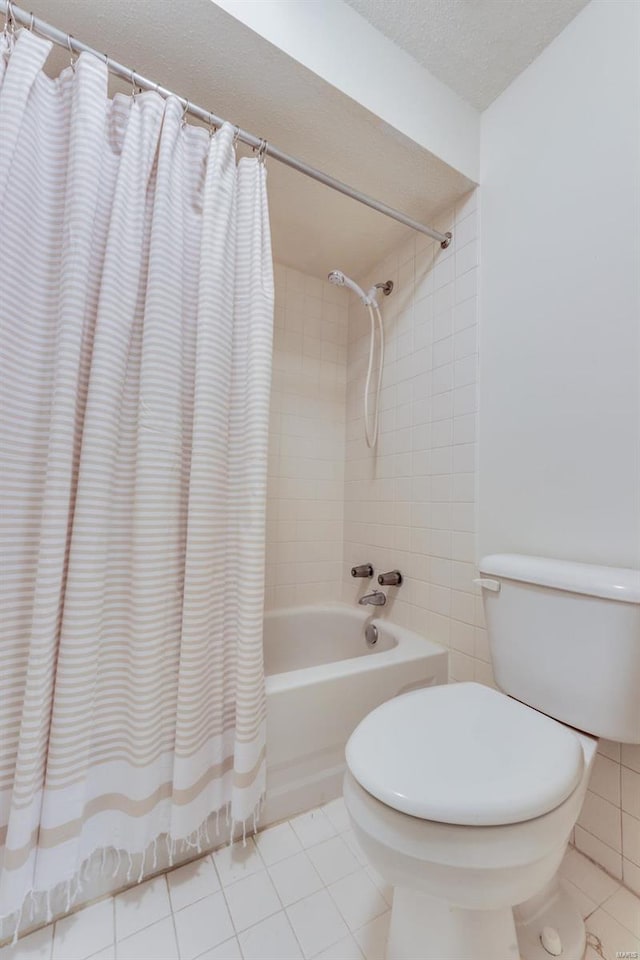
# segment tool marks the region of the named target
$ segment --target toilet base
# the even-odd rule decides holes
[[[495,910],[471,910],[456,908],[419,892],[401,887],[395,887],[391,920],[387,949],[387,960],[519,960],[520,956],[513,913],[510,908]]]
[[[508,907],[496,910],[471,910],[458,908],[414,890],[403,887],[395,887],[386,960],[549,960],[550,956],[543,946],[540,939],[543,928],[550,927],[557,931],[562,945],[561,960],[582,960],[586,946],[586,934],[584,922],[577,908],[556,877],[539,894],[513,909]]]

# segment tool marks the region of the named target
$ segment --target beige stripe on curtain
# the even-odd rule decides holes
[[[8,59],[0,56],[0,183],[2,446],[2,653],[0,705],[0,829],[2,833],[0,916],[20,911],[26,896],[71,881],[94,851],[107,847],[140,854],[162,833],[174,840],[193,837],[212,812],[227,808],[235,822],[252,818],[265,788],[265,709],[262,637],[268,405],[271,364],[273,285],[265,169],[256,158],[236,160],[232,128],[226,125],[214,135],[183,123],[181,104],[152,93],[108,99],[106,66],[87,54],[53,81],[41,71],[51,44],[22,30]]]

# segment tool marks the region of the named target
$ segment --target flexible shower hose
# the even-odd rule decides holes
[[[377,442],[379,423],[379,408],[384,359],[384,333],[382,317],[378,305],[375,300],[367,304],[371,320],[369,361],[364,392],[364,422],[366,443],[369,448],[374,448]],[[375,335],[376,317],[378,326],[380,342],[378,372],[375,394],[375,401],[372,427],[370,423],[369,406],[369,397],[374,364],[375,348]]]

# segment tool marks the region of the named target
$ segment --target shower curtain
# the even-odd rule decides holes
[[[262,631],[268,404],[271,363],[273,281],[264,165],[256,158],[236,159],[231,126],[214,133],[185,124],[181,103],[152,93],[108,98],[106,66],[86,53],[54,80],[41,70],[52,44],[22,29],[9,55],[0,55],[0,315],[3,549],[0,666],[0,917],[18,913],[63,886],[71,903],[90,856],[109,847],[139,860],[139,877],[152,868],[158,842],[202,844],[208,816],[221,809],[236,822],[253,820],[265,785],[265,713]]]

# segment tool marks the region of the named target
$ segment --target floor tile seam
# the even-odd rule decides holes
[[[603,910],[609,916],[638,940],[640,941],[640,935],[625,924],[620,918],[616,916],[608,910],[606,904],[617,895],[618,891],[617,891],[606,899],[598,908]],[[640,898],[635,895],[632,891],[629,891],[637,902],[638,915],[640,916]],[[619,889],[628,889],[623,887],[622,887]],[[594,910],[590,916],[595,912]]]

